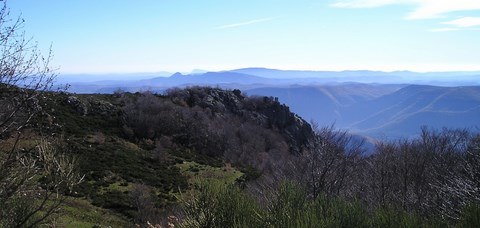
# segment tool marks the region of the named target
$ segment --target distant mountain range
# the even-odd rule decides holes
[[[164,72],[158,75],[152,74],[139,74],[96,76],[76,76],[60,75],[60,83],[70,83],[70,92],[79,93],[111,93],[119,89],[130,92],[147,91],[162,92],[170,87],[210,86],[234,89],[240,89],[250,95],[256,95],[278,97],[280,101],[290,106],[292,110],[308,121],[312,120],[324,125],[334,124],[340,128],[346,128],[352,132],[377,138],[411,137],[418,133],[422,125],[438,128],[444,127],[467,128],[478,131],[480,126],[480,72],[459,72],[421,73],[406,71],[387,72],[373,71],[289,71],[261,68],[246,68],[229,71],[209,72],[198,70],[189,74],[176,73],[169,76]],[[95,77],[99,79],[96,81],[88,81]]]
[[[418,84],[427,85],[450,86],[480,85],[480,72],[455,72],[421,73],[406,71],[385,72],[377,71],[306,71],[280,70],[261,68],[246,68],[229,71],[213,72],[207,72],[200,70],[196,70],[189,74],[161,72],[157,74],[153,73],[133,74],[118,74],[96,75],[76,74],[78,75],[59,75],[58,80],[59,85],[67,83],[71,85],[70,91],[78,93],[110,93],[119,88],[128,91],[152,90],[159,91],[172,87],[182,87],[194,85],[202,85],[219,86],[229,88],[234,88],[247,89],[271,86],[314,85],[333,85],[341,83],[369,83],[392,84]]]
[[[346,107],[359,103],[363,103],[393,92],[403,87],[405,85],[396,85],[346,84],[340,85],[310,86],[295,86],[283,88],[279,87],[269,87],[246,90],[247,94],[252,95],[271,96],[280,98],[279,100],[289,105],[295,111],[307,120],[312,120],[326,124],[332,124],[338,122],[342,117],[342,110]]]
[[[480,86],[460,87],[443,87],[415,85],[410,85],[390,94],[365,102],[360,102],[342,109],[342,124],[355,131],[356,130],[363,132],[378,138],[383,136],[395,137],[410,136],[419,133],[419,126],[425,125],[429,127],[438,128],[446,127],[453,128],[469,128],[474,131],[478,131],[480,126]]]
[[[315,121],[322,125],[329,125],[333,124],[337,127],[347,129],[352,132],[377,138],[387,138],[394,139],[400,137],[410,137],[418,134],[422,125],[434,128],[448,127],[453,128],[468,128],[474,131],[480,131],[480,86],[460,87],[444,87],[420,85],[380,85],[358,84],[348,84],[346,85],[309,87],[311,86],[284,88],[259,88],[248,90],[248,94],[279,97],[279,100],[289,105],[293,111],[306,119]]]

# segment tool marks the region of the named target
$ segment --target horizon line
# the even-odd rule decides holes
[[[449,73],[462,72],[466,73],[471,72],[473,73],[478,72],[480,73],[480,69],[450,70],[437,70],[439,71],[431,70],[433,71],[415,70],[402,69],[394,70],[384,70],[363,68],[355,69],[303,69],[295,68],[287,69],[283,68],[257,67],[239,67],[241,68],[211,70],[198,69],[186,70],[182,70],[178,71],[174,70],[142,71],[126,71],[122,72],[108,71],[102,72],[104,71],[78,72],[57,72],[56,75],[117,75],[140,74],[173,74],[177,73],[186,74],[195,74],[195,71],[200,71],[201,73],[212,72],[225,72],[246,69],[263,69],[268,70],[291,71],[321,72],[347,72],[358,71],[381,72],[388,73],[401,72],[424,73]]]

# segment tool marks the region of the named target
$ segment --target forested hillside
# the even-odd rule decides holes
[[[379,226],[395,227],[399,223],[407,227],[472,224],[477,221],[479,213],[480,188],[480,137],[463,130],[445,130],[424,129],[418,139],[392,141],[379,143],[371,156],[365,156],[362,142],[352,138],[348,132],[338,131],[331,127],[312,126],[294,114],[274,97],[251,97],[243,95],[241,91],[204,87],[192,87],[184,89],[172,89],[163,94],[118,92],[112,95],[77,95],[65,93],[43,93],[37,100],[43,111],[36,117],[35,124],[25,128],[16,148],[19,152],[35,150],[46,137],[58,151],[75,160],[75,170],[82,178],[70,191],[62,190],[64,197],[56,212],[44,222],[55,222],[61,226],[82,226],[103,225],[125,226],[173,223],[180,226],[199,227],[263,226],[277,227],[356,226],[364,227]],[[15,138],[2,140],[2,148],[8,148]]]

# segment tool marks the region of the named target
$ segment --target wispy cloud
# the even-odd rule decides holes
[[[458,28],[437,28],[439,29],[434,29],[428,30],[431,32],[448,32],[461,30]]]
[[[447,32],[451,31],[468,30],[480,30],[480,28],[475,26],[480,26],[480,17],[462,17],[457,19],[449,21],[443,22],[440,24],[450,25],[453,27],[449,27],[434,29],[428,30],[431,32]]]
[[[255,24],[264,22],[271,21],[275,19],[274,17],[269,17],[271,18],[265,18],[255,19],[253,20],[236,23],[228,24],[216,27],[213,29],[226,29],[240,27]]]
[[[396,4],[411,5],[414,7],[413,11],[409,12],[406,17],[406,19],[424,19],[444,17],[446,13],[447,14],[451,12],[463,11],[472,10],[480,10],[480,0],[336,0],[331,6],[335,7],[346,8],[370,8],[379,7]]]
[[[469,27],[480,26],[480,17],[464,17],[450,21],[444,22],[442,22],[442,24],[451,25],[462,28]]]

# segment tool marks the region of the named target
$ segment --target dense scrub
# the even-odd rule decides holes
[[[118,213],[130,222],[144,225],[148,222],[164,224],[168,215],[176,215],[180,220],[174,223],[190,227],[229,227],[234,226],[284,227],[341,226],[378,227],[401,226],[405,227],[428,226],[468,226],[478,221],[480,166],[479,135],[467,131],[446,129],[439,131],[424,128],[418,139],[378,142],[373,154],[366,156],[362,141],[355,138],[347,132],[308,124],[272,97],[246,97],[238,90],[229,91],[216,88],[193,87],[184,89],[172,89],[161,95],[149,93],[119,93],[112,95],[75,95],[64,93],[44,93],[38,101],[44,105],[44,116],[29,127],[35,132],[51,136],[62,143],[64,152],[75,158],[84,180],[69,196],[83,199],[97,207]],[[201,184],[204,179],[216,179],[218,184]]]
[[[309,199],[309,195],[307,190],[295,184],[285,182],[275,191],[270,192],[265,195],[265,202],[261,204],[238,188],[234,186],[227,186],[214,183],[201,183],[198,187],[199,191],[194,197],[184,201],[184,219],[179,222],[180,227],[446,227],[450,226],[463,227],[478,227],[480,210],[477,206],[466,206],[462,208],[462,218],[450,224],[440,216],[426,218],[392,205],[371,209],[360,201],[347,201],[341,198],[329,196],[322,194],[315,199]]]
[[[124,135],[131,140],[153,140],[157,149],[185,147],[193,151],[196,156],[206,156],[212,158],[219,158],[224,161],[238,165],[244,168],[253,168],[258,171],[270,174],[288,171],[290,154],[299,154],[313,136],[310,125],[289,111],[288,107],[269,97],[244,97],[239,90],[229,91],[211,88],[194,87],[181,90],[177,89],[168,90],[164,96],[147,93],[138,95],[123,94],[125,118]],[[285,176],[280,174],[271,176]]]
[[[31,128],[41,134],[50,135],[63,143],[63,150],[77,160],[79,172],[83,175],[83,182],[68,195],[85,199],[94,205],[119,213],[130,221],[145,224],[147,220],[151,222],[160,221],[169,210],[176,207],[178,194],[191,188],[187,181],[187,173],[197,174],[204,172],[194,167],[187,170],[181,170],[187,164],[198,164],[208,170],[210,166],[219,169],[233,169],[223,167],[232,164],[234,169],[243,171],[246,175],[234,174],[242,186],[253,180],[286,170],[282,165],[292,153],[297,153],[311,135],[310,126],[289,111],[287,107],[272,98],[245,97],[238,91],[226,91],[218,89],[194,87],[187,90],[172,90],[164,95],[147,93],[104,95],[74,95],[66,93],[44,93],[39,99],[45,111]],[[277,121],[276,115],[282,116]],[[228,177],[230,182],[236,180]]]
[[[374,155],[366,159],[360,167],[365,172],[364,176],[368,176],[360,187],[366,190],[362,198],[374,205],[393,205],[400,206],[408,211],[415,212],[426,217],[440,215],[449,220],[454,220],[458,219],[463,208],[472,203],[480,204],[480,162],[480,135],[470,133],[464,130],[455,130],[445,129],[441,131],[431,130],[424,128],[419,138],[412,140],[403,140],[395,142],[387,142],[379,143]]]
[[[359,201],[367,211],[374,211],[385,208],[395,208],[423,220],[435,219],[449,225],[456,224],[466,216],[472,218],[478,218],[479,211],[475,211],[476,205],[480,204],[480,186],[479,177],[480,157],[479,134],[474,134],[464,130],[454,130],[450,129],[436,130],[422,128],[420,137],[413,139],[404,139],[396,141],[386,141],[377,143],[374,153],[369,156],[361,156],[362,146],[356,142],[344,132],[322,127],[316,131],[316,137],[312,147],[306,151],[304,155],[307,160],[304,172],[299,182],[306,187],[308,198],[315,200],[321,195],[338,198],[352,202]]]

